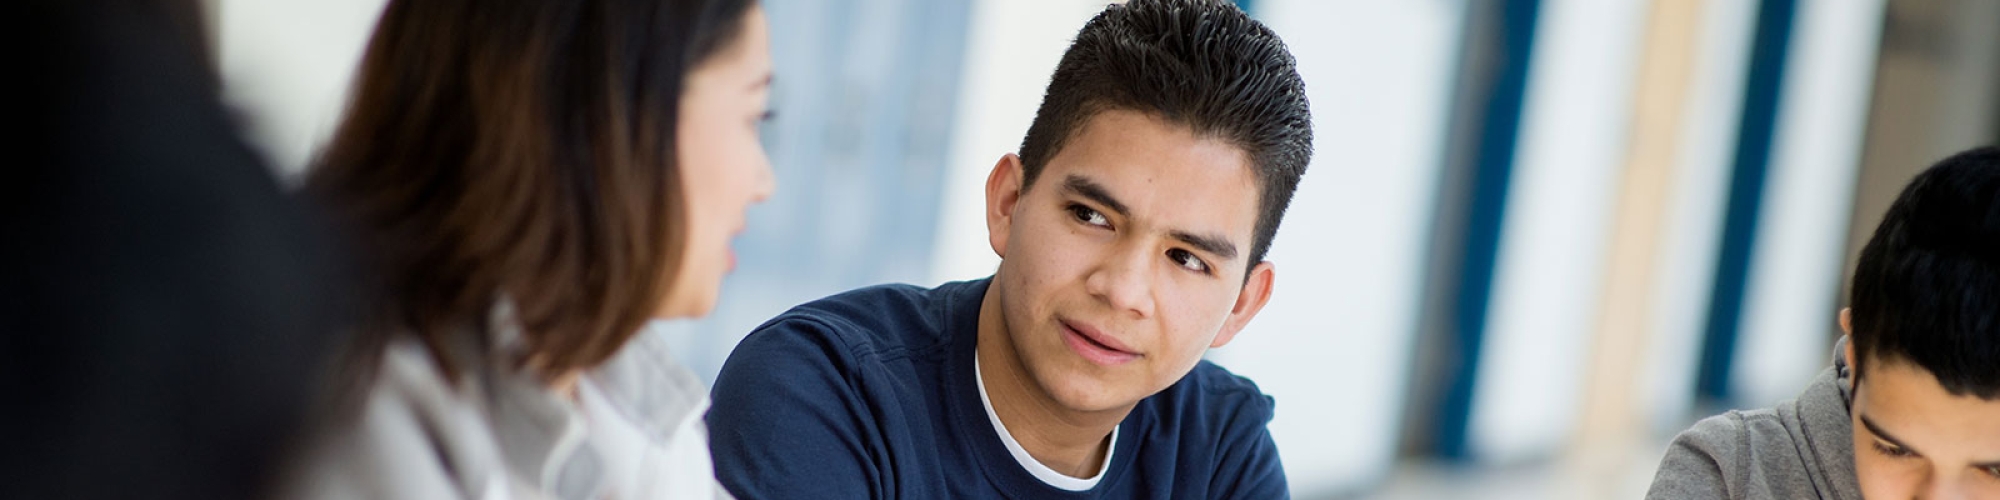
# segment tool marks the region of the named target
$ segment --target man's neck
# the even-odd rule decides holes
[[[1079,478],[1094,476],[1102,466],[1109,448],[1109,438],[1113,430],[1131,410],[1131,405],[1105,411],[1077,411],[1065,407],[1048,395],[1027,371],[1014,347],[1002,309],[997,278],[990,286],[980,306],[976,353],[981,377],[993,410],[1012,437],[1036,460],[1059,473]]]

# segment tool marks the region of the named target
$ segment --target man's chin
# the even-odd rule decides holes
[[[1079,374],[1058,375],[1067,385],[1051,387],[1049,396],[1059,405],[1071,411],[1083,413],[1092,413],[1115,410],[1129,406],[1132,402],[1127,398],[1103,384],[1095,381],[1084,382],[1089,378]]]

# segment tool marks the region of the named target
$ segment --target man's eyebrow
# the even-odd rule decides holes
[[[1064,190],[1102,205],[1119,215],[1123,216],[1129,213],[1128,209],[1123,203],[1112,197],[1104,187],[1087,178],[1073,174],[1067,176],[1064,180],[1063,186]]]
[[[1867,429],[1878,438],[1888,442],[1911,453],[1921,454],[1911,447],[1883,430],[1866,415],[1861,415],[1859,419],[1863,425]]]
[[[1201,251],[1215,255],[1224,260],[1232,260],[1237,257],[1237,247],[1225,238],[1213,235],[1201,235],[1180,231],[1173,231],[1169,233],[1175,238],[1197,248]]]

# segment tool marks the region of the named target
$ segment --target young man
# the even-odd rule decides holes
[[[1269,300],[1275,270],[1262,258],[1310,156],[1311,132],[1303,86],[1285,46],[1272,32],[1226,2],[1190,0],[1136,0],[1108,8],[1085,26],[1063,58],[1019,153],[1001,157],[984,187],[990,244],[1003,261],[992,278],[925,289],[907,286],[868,287],[801,306],[761,326],[737,347],[716,382],[709,422],[718,476],[733,493],[745,499],[827,498],[1283,498],[1289,493],[1267,425],[1274,403],[1250,382],[1200,359],[1207,349],[1227,344]]]
[[[1647,498],[1654,499],[1949,499],[2000,498],[2000,149],[1984,147],[1946,159],[1914,179],[1889,210],[1858,261],[1849,309],[1841,311],[1839,323],[1848,334],[1835,348],[1834,366],[1821,374],[1798,398],[1771,409],[1729,413],[1705,419],[1679,436],[1667,451]]]

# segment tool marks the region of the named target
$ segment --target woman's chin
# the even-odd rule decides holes
[[[653,315],[654,319],[666,320],[689,319],[697,319],[708,316],[713,310],[716,304],[715,293],[709,293],[699,297],[691,297],[680,300],[667,300]]]

